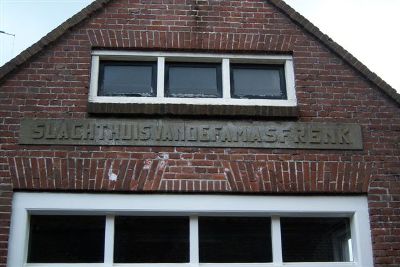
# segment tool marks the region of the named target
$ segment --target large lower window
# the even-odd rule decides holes
[[[161,216],[154,217],[144,216],[116,216],[114,226],[115,235],[114,236],[114,262],[119,263],[182,263],[189,262],[189,217],[183,216],[179,217]]]
[[[313,266],[324,267],[337,266],[372,267],[371,246],[366,199],[362,197],[274,197],[250,196],[139,195],[135,196],[39,193],[16,193],[14,197],[8,267],[34,266],[38,267],[57,266],[118,266],[162,266],[166,264],[187,267],[198,265],[226,266],[231,263],[240,266],[284,266],[287,262],[291,266]]]
[[[337,218],[287,218],[283,217],[281,221],[282,247],[283,257],[283,262],[346,262],[353,261],[352,253],[351,236],[349,218],[335,217]]]
[[[103,262],[104,254],[104,246],[105,216],[82,216],[42,215],[44,216],[31,215],[30,220],[28,257],[27,262],[32,263],[52,263],[56,262],[67,263],[96,263]]]
[[[199,258],[201,263],[241,263],[272,262],[272,252],[270,218],[260,217],[199,217]]]

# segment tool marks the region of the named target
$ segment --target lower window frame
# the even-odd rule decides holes
[[[228,195],[178,195],[172,194],[164,195],[158,194],[138,195],[56,193],[47,193],[15,192],[13,198],[12,213],[7,267],[48,267],[52,266],[62,267],[66,266],[97,267],[125,266],[140,267],[159,267],[163,266],[180,267],[226,267],[234,265],[238,267],[280,266],[303,267],[307,266],[314,267],[373,267],[372,248],[368,209],[368,204],[366,196],[268,196],[250,195],[246,196]],[[68,264],[53,263],[49,264],[27,263],[27,259],[29,235],[29,219],[31,214],[36,215],[106,215],[104,263]],[[171,263],[119,264],[113,263],[114,217],[117,215],[180,216],[189,216],[190,220],[190,263]],[[199,263],[198,240],[198,216],[254,216],[271,217],[271,231],[273,263]],[[282,258],[282,251],[280,221],[280,217],[349,217],[352,239],[353,262],[309,262],[283,263]]]

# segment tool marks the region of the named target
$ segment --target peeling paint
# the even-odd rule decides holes
[[[167,164],[166,161],[163,160],[159,162],[158,170],[159,168],[159,170],[164,168]]]
[[[152,160],[145,160],[144,164],[143,169],[147,170],[150,169],[152,162]]]
[[[168,160],[169,158],[169,154],[167,153],[161,153],[158,157],[159,159]]]
[[[117,179],[117,174],[113,173],[113,171],[111,167],[108,172],[108,177],[110,181],[116,181]]]

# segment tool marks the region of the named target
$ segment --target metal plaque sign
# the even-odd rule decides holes
[[[67,119],[63,120],[43,119],[24,119],[21,123],[19,144],[46,145],[98,145],[133,146],[179,146],[202,147],[230,147],[253,148],[279,148],[302,149],[346,149],[355,150],[362,149],[362,142],[361,127],[356,124],[328,123],[273,122],[265,121],[234,121],[159,119],[134,119],[128,120],[106,119]]]

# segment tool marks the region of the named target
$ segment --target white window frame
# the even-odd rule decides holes
[[[233,265],[237,267],[258,267],[267,266],[282,267],[287,266],[296,267],[373,267],[371,236],[369,224],[368,204],[366,196],[239,196],[217,195],[160,195],[156,194],[140,195],[94,194],[59,193],[38,193],[16,192],[13,197],[12,216],[7,267],[71,267],[75,266],[84,267],[157,267],[165,266],[174,267],[229,267]],[[29,235],[29,219],[31,214],[60,215],[106,215],[105,248],[104,263],[82,264],[26,264]],[[190,217],[190,263],[150,264],[113,264],[113,247],[114,219],[115,215],[182,215]],[[240,263],[231,264],[199,263],[198,246],[198,216],[260,216],[271,217],[271,228],[273,263]],[[282,263],[281,241],[279,216],[306,217],[350,217],[353,261],[349,262],[317,263]]]
[[[91,77],[90,83],[89,102],[96,103],[117,103],[156,104],[182,104],[205,105],[225,105],[258,106],[277,106],[292,107],[297,106],[297,102],[295,88],[295,81],[293,61],[293,57],[289,55],[255,55],[233,54],[186,53],[168,52],[150,52],[128,51],[97,50],[92,52]],[[157,62],[157,97],[99,96],[98,93],[99,65],[102,60],[125,61],[150,61]],[[165,63],[169,61],[174,62],[206,62],[221,63],[222,71],[222,98],[188,98],[164,97],[164,89]],[[231,98],[230,77],[230,63],[269,64],[278,64],[284,66],[287,99],[239,99]]]

